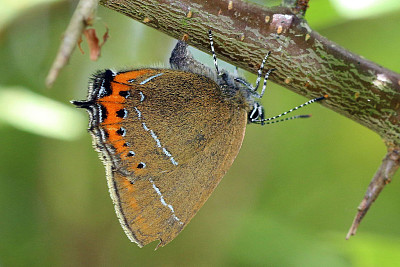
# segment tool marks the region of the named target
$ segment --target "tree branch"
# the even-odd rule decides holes
[[[139,1],[129,0],[100,0],[102,5],[142,22],[180,40],[185,35],[189,44],[209,53],[209,42],[207,36],[207,30],[212,29],[217,56],[250,72],[256,73],[262,59],[270,49],[272,54],[265,67],[278,69],[271,75],[271,80],[293,91],[309,98],[328,94],[329,98],[321,104],[367,127],[381,136],[387,145],[389,152],[370,185],[349,234],[354,234],[358,225],[370,206],[393,175],[399,166],[398,153],[400,145],[399,135],[400,131],[400,74],[393,72],[350,52],[313,31],[302,17],[307,8],[308,0],[284,0],[285,7],[268,8],[236,0],[143,0]]]

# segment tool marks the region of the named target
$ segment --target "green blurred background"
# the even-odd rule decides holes
[[[49,90],[44,85],[45,78],[58,49],[61,37],[76,5],[76,1],[11,1],[1,0],[0,21],[0,236],[0,266],[229,266],[400,266],[400,175],[395,176],[392,183],[385,189],[362,223],[356,236],[346,241],[345,236],[367,187],[385,152],[384,144],[378,136],[364,127],[317,104],[309,107],[306,113],[313,113],[313,118],[264,127],[249,124],[241,151],[232,167],[208,201],[182,233],[172,243],[154,252],[155,242],[142,249],[130,243],[119,225],[108,192],[103,165],[91,146],[91,139],[87,131],[87,113],[68,104],[71,99],[86,99],[88,78],[97,69],[134,67],[167,63],[170,52],[176,40],[106,8],[99,7],[95,28],[101,37],[107,25],[111,37],[103,48],[101,58],[96,62],[90,62],[87,47],[84,43],[85,55],[76,50],[68,65],[61,73],[53,88]],[[336,1],[312,0],[306,17],[313,29],[348,49],[392,70],[400,72],[400,9],[398,0],[376,1],[346,1]],[[270,116],[307,101],[306,99],[271,83],[262,102]],[[201,61],[212,65],[212,57],[193,49],[195,56]],[[255,75],[245,73],[248,79],[254,83]]]

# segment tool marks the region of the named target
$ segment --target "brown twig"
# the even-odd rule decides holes
[[[73,15],[66,31],[63,37],[59,50],[47,77],[46,80],[46,86],[51,87],[58,75],[61,69],[67,64],[70,57],[78,42],[81,37],[83,31],[87,25],[90,25],[94,17],[98,4],[99,0],[80,0],[76,9]]]
[[[360,204],[358,208],[358,212],[348,233],[346,239],[350,239],[350,236],[355,235],[357,229],[361,221],[369,209],[372,204],[377,198],[384,186],[391,182],[393,176],[399,167],[400,161],[400,147],[392,147],[388,152],[386,156],[383,160],[381,165],[370,183],[364,198]]]

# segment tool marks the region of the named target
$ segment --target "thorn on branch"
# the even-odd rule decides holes
[[[355,234],[359,225],[374,201],[375,201],[384,187],[386,185],[391,182],[391,180],[396,171],[399,167],[400,163],[400,147],[390,147],[387,153],[375,175],[370,183],[366,193],[358,208],[358,212],[357,213],[346,237],[348,239]]]

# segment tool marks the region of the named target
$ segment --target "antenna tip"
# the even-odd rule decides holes
[[[317,102],[323,100],[329,97],[328,96],[326,93],[326,95],[313,99],[313,103],[314,101]]]
[[[312,116],[312,114],[307,114],[303,115],[299,115],[295,117],[302,118],[308,118]]]

